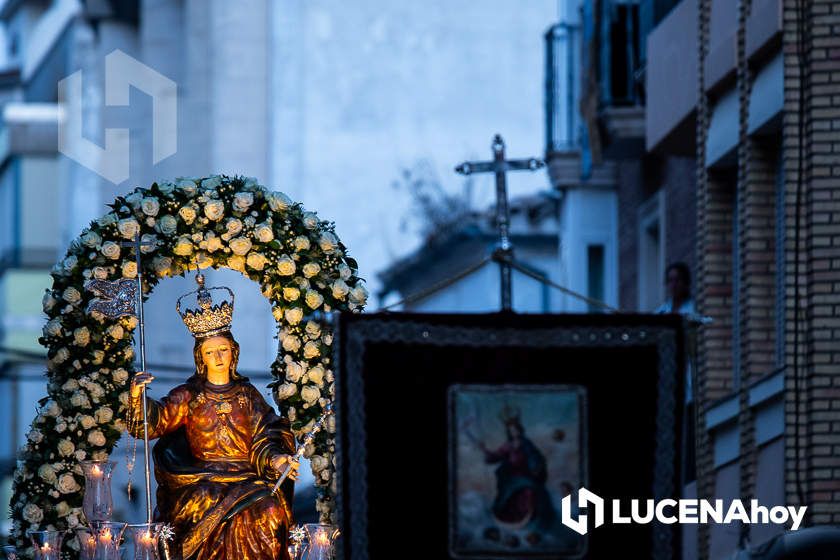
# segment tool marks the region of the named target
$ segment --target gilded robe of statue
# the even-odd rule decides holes
[[[224,385],[214,385],[194,376],[186,384],[176,387],[160,402],[147,398],[149,438],[161,438],[154,447],[155,475],[158,484],[155,520],[171,523],[176,536],[169,546],[175,560],[265,560],[288,557],[287,536],[292,517],[291,509],[293,485],[291,480],[284,483],[282,497],[271,496],[271,490],[278,476],[269,466],[270,458],[277,454],[291,454],[295,451],[294,439],[287,420],[278,417],[253,385],[242,377]],[[142,418],[142,404],[139,398],[132,404],[134,418]],[[143,437],[143,424],[138,421],[133,435]]]

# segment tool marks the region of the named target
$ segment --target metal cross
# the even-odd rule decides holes
[[[512,160],[505,160],[505,145],[501,136],[497,133],[493,139],[492,148],[495,158],[491,161],[477,162],[464,162],[455,168],[456,172],[465,175],[494,172],[496,180],[496,219],[499,236],[498,246],[494,254],[494,258],[500,265],[501,306],[503,311],[512,311],[512,292],[511,263],[513,259],[513,249],[510,239],[510,220],[506,181],[506,171],[536,171],[545,165],[543,161],[535,158]]]

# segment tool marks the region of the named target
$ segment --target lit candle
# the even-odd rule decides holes
[[[93,477],[98,478],[102,477],[102,471],[99,466],[98,464],[94,464],[92,469],[91,474]]]
[[[40,549],[41,553],[45,555],[50,553],[52,549],[51,548],[49,543],[45,543]]]
[[[324,547],[329,546],[330,540],[326,532],[322,530],[318,530],[314,537],[315,545],[319,547]]]
[[[139,541],[141,545],[145,548],[154,548],[155,540],[150,531],[147,531],[141,535]]]
[[[105,545],[110,545],[113,540],[112,534],[110,528],[106,528],[102,533],[99,538],[100,542]]]

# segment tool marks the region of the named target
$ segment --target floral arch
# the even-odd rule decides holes
[[[18,457],[11,505],[13,521],[12,542],[22,549],[28,547],[27,529],[69,529],[83,522],[81,510],[84,479],[79,464],[82,459],[107,459],[125,428],[129,381],[134,369],[133,332],[137,321],[131,317],[112,321],[97,313],[84,312],[92,295],[83,289],[87,279],[136,278],[137,270],[132,251],[120,245],[140,234],[145,244],[143,261],[144,293],[146,298],[160,279],[198,268],[231,268],[260,284],[263,295],[270,300],[282,349],[271,367],[273,379],[269,386],[282,413],[288,416],[297,435],[307,432],[335,392],[330,360],[332,335],[327,324],[317,319],[316,311],[344,310],[361,311],[368,295],[356,265],[334,233],[334,224],[322,220],[282,193],[269,191],[252,178],[215,176],[199,179],[185,178],[137,189],[110,205],[111,211],[89,225],[69,247],[66,257],[52,269],[53,285],[44,295],[43,308],[48,317],[40,342],[48,349],[48,396],[44,398]],[[307,451],[319,491],[317,507],[323,521],[331,521],[334,480],[334,422],[330,422]]]

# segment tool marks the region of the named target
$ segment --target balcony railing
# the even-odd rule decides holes
[[[565,23],[560,23],[551,27],[545,34],[546,64],[545,100],[546,132],[546,152],[567,151],[578,148],[581,143],[581,122],[579,109],[580,81],[580,34],[578,26]]]

